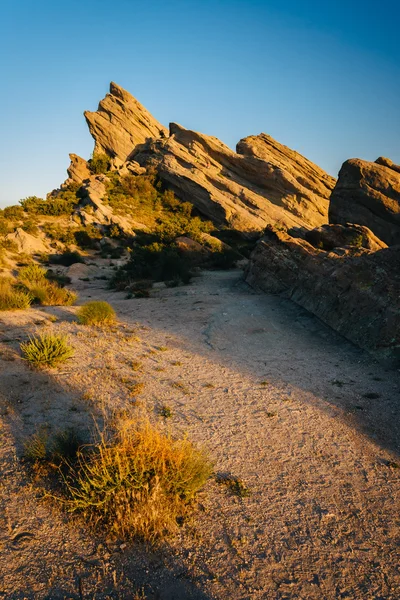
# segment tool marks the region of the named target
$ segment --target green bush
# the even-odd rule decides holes
[[[33,295],[29,291],[18,289],[13,282],[3,277],[0,281],[0,311],[15,310],[23,310],[29,308],[33,300]]]
[[[147,422],[140,424],[130,421],[120,423],[116,434],[108,440],[104,434],[90,452],[80,452],[76,463],[65,462],[68,470],[64,477],[68,511],[81,513],[87,522],[123,539],[137,538],[152,542],[176,530],[178,520],[185,516],[191,503],[211,474],[211,466],[205,454],[194,447],[188,439],[175,440],[161,432]]]
[[[58,241],[66,245],[71,245],[75,243],[75,232],[73,228],[67,227],[62,227],[62,226],[50,223],[45,223],[42,227],[44,232],[51,240]]]
[[[116,318],[115,312],[111,305],[103,301],[92,301],[82,306],[77,313],[78,320],[81,324],[88,325],[109,325],[115,322]]]
[[[73,348],[68,345],[66,336],[49,333],[36,336],[30,337],[28,342],[21,343],[20,346],[24,359],[28,361],[32,366],[39,367],[46,366],[53,367],[73,356],[74,352]]]
[[[19,270],[18,275],[18,279],[24,283],[29,284],[36,284],[44,282],[46,279],[47,270],[39,265],[35,264],[31,264],[24,267]]]
[[[39,229],[37,225],[31,220],[28,220],[23,223],[21,227],[27,233],[31,235],[36,236],[39,234]]]
[[[88,162],[89,167],[90,171],[94,174],[98,174],[105,173],[109,170],[110,166],[110,158],[106,154],[98,153],[93,153],[92,158]]]
[[[84,263],[85,261],[81,254],[76,251],[65,250],[62,254],[50,256],[50,263],[55,264],[66,266],[70,266],[76,263]]]
[[[19,221],[23,219],[24,217],[23,209],[19,206],[18,205],[15,205],[4,208],[3,213],[4,220],[5,219],[11,221]]]
[[[190,282],[192,275],[191,267],[192,265],[190,258],[180,253],[177,247],[156,243],[143,247],[137,246],[131,252],[131,257],[127,264],[119,268],[111,281],[111,286],[117,289],[124,289],[130,285],[136,280],[147,279],[155,281],[166,281],[177,280],[186,284]]]
[[[77,194],[77,186],[70,186],[61,190],[45,199],[33,196],[20,200],[21,208],[19,209],[33,215],[59,216],[72,214],[80,200]]]

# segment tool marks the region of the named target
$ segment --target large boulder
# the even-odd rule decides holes
[[[272,229],[267,230],[252,254],[247,270],[246,279],[249,284],[262,290],[289,298],[309,311],[342,335],[378,358],[398,361],[400,357],[400,246],[385,248],[374,252],[359,246],[336,247],[329,251],[315,247],[304,239],[291,237],[288,233]]]
[[[375,162],[369,162],[358,159],[351,159],[345,162],[340,171],[338,180],[332,193],[329,209],[329,222],[341,224],[354,223],[368,227],[382,240],[389,245],[400,244],[400,167],[394,164],[388,159],[381,157]]]
[[[233,151],[216,138],[188,130],[172,122],[169,137],[150,141],[137,147],[130,157],[143,166],[155,168],[161,180],[183,201],[189,201],[205,216],[219,226],[228,226],[239,231],[249,233],[262,230],[268,224],[279,222],[287,227],[302,226],[310,228],[326,223],[328,210],[328,196],[335,182],[332,178],[300,155],[282,146],[280,160],[274,159],[272,151],[267,160],[248,151],[244,139],[239,145],[240,154]],[[307,173],[312,173],[313,180],[307,181]]]
[[[90,132],[95,141],[94,153],[104,153],[111,157],[126,161],[136,145],[144,143],[148,138],[158,138],[167,134],[166,128],[162,125],[128,92],[113,82],[110,85],[110,91],[100,103],[96,112],[85,111],[84,115],[88,124]]]

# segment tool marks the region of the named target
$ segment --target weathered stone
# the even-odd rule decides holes
[[[305,232],[304,238],[316,248],[320,248],[326,250],[332,250],[335,248],[360,247],[375,251],[380,250],[388,246],[376,237],[371,230],[363,226],[351,224],[343,225],[333,224],[329,225],[327,224],[320,227]]]
[[[14,232],[7,235],[6,239],[17,244],[18,248],[18,252],[30,254],[39,253],[43,253],[48,251],[48,247],[40,237],[36,237],[26,232],[21,228],[18,227]]]
[[[320,192],[325,195],[318,196],[316,184],[312,192],[281,166],[253,155],[235,153],[216,138],[200,134],[186,129],[176,124],[170,124],[170,138],[149,141],[137,147],[131,157],[143,166],[155,168],[160,178],[181,200],[191,202],[204,215],[220,226],[224,225],[240,231],[249,233],[262,230],[266,225],[280,222],[288,227],[299,226],[313,227],[323,224],[327,219],[329,185],[333,186],[333,179],[319,170],[323,181],[320,185]],[[317,169],[314,165],[314,177],[317,181]],[[286,163],[291,163],[292,158],[288,154]],[[297,162],[301,162],[299,154],[295,153]],[[291,167],[293,173],[295,168]]]
[[[372,252],[364,248],[336,248],[330,252],[316,248],[302,238],[294,238],[286,233],[271,229],[266,230],[265,235],[255,248],[247,269],[246,282],[269,293],[279,294],[292,300],[308,310],[345,337],[380,359],[400,360],[400,245]]]
[[[372,230],[377,237],[389,245],[400,244],[400,168],[387,159],[380,158],[377,162],[369,162],[358,159],[352,159],[345,162],[340,171],[337,183],[332,193],[329,209],[329,222],[342,224],[353,223],[363,225]]]
[[[130,94],[115,83],[110,83],[110,92],[100,103],[96,112],[85,111],[84,115],[88,124],[90,132],[95,140],[95,153],[104,153],[113,158],[117,158],[125,162],[136,145],[144,143],[148,138],[158,138],[167,134],[166,128],[162,125]]]
[[[70,183],[75,183],[80,184],[91,176],[87,161],[75,154],[68,154],[71,161],[70,165],[67,170],[69,178],[65,183],[67,185]]]

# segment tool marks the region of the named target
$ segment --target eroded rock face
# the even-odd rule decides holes
[[[66,181],[64,185],[67,185],[71,183],[75,183],[80,184],[91,176],[91,172],[90,171],[86,160],[75,154],[70,153],[69,157],[71,161],[70,165],[67,170],[68,176],[69,177]]]
[[[104,153],[113,158],[117,158],[125,162],[137,144],[141,144],[150,138],[158,138],[167,134],[166,128],[162,125],[130,94],[112,81],[110,85],[110,91],[100,103],[96,112],[85,111],[84,115],[88,124],[90,132],[95,141],[94,153]]]
[[[368,227],[382,240],[389,245],[400,244],[400,168],[389,160],[381,157],[375,163],[356,159],[352,159],[345,162],[340,171],[337,183],[332,193],[329,209],[329,222],[342,224],[355,223]]]
[[[37,254],[44,253],[48,251],[48,247],[43,240],[42,237],[37,237],[30,234],[26,232],[21,228],[17,227],[15,231],[7,235],[7,240],[11,241],[17,244],[18,248],[18,252],[30,254]]]
[[[164,184],[175,192],[176,196],[182,200],[191,202],[204,215],[220,226],[226,225],[243,232],[259,231],[269,224],[280,222],[288,227],[298,226],[315,227],[327,221],[329,186],[333,187],[334,179],[319,170],[324,182],[320,186],[322,196],[318,196],[317,186],[311,183],[306,187],[299,174],[297,180],[293,173],[301,167],[293,167],[290,153],[296,155],[297,163],[301,163],[300,156],[292,151],[278,164],[245,151],[245,144],[240,145],[242,155],[234,152],[216,138],[185,129],[177,124],[170,124],[170,138],[153,140],[137,147],[131,157],[141,165],[155,168]],[[316,181],[318,167],[314,167],[313,175]]]
[[[336,224],[330,225],[327,224],[320,227],[305,232],[304,238],[316,248],[327,250],[332,250],[335,248],[348,248],[355,247],[364,248],[373,251],[377,251],[388,247],[387,245],[374,235],[372,231],[366,227],[352,224],[340,225]]]
[[[311,312],[342,335],[378,358],[400,361],[400,246],[392,247],[373,252],[364,248],[336,248],[330,252],[315,247],[305,240],[292,237],[284,232],[267,229],[263,238],[258,244],[251,257],[245,278],[249,284],[266,292],[278,294],[290,299]]]

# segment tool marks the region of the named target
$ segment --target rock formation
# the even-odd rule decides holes
[[[94,153],[104,153],[111,157],[125,162],[136,145],[144,143],[148,138],[157,138],[166,135],[167,131],[133,96],[112,81],[110,85],[110,91],[100,103],[96,112],[85,111],[84,115],[88,124],[90,132],[95,140]]]
[[[10,233],[6,236],[6,239],[17,244],[18,252],[29,254],[37,254],[44,253],[48,252],[48,247],[45,243],[42,237],[37,237],[30,234],[26,232],[21,228],[17,227],[14,232]]]
[[[381,157],[375,163],[356,159],[347,160],[341,168],[336,186],[332,193],[329,209],[329,222],[342,224],[355,223],[369,227],[377,236],[389,245],[400,244],[400,166],[395,165],[388,159]]]
[[[165,186],[173,190],[179,199],[191,202],[205,216],[219,226],[229,226],[243,232],[261,231],[267,224],[279,222],[289,227],[300,226],[311,228],[327,222],[328,199],[336,181],[315,165],[296,152],[279,144],[265,134],[250,137],[240,141],[236,153],[215,138],[185,129],[177,124],[171,124],[169,133],[133,96],[112,82],[110,92],[100,103],[97,112],[84,112],[91,133],[95,141],[94,153],[105,153],[111,157],[112,168],[122,174],[140,174],[145,168],[154,167]],[[81,176],[82,163],[75,159],[70,168],[70,178],[76,180]]]
[[[315,227],[327,221],[329,190],[334,186],[334,180],[300,155],[290,150],[285,154],[283,145],[279,162],[272,156],[267,161],[249,153],[239,154],[233,151],[216,138],[185,129],[177,124],[170,124],[170,138],[149,141],[135,150],[131,156],[141,165],[155,168],[161,180],[183,201],[190,201],[200,212],[219,226],[229,226],[243,232],[259,231],[269,224],[280,222],[288,227],[297,226]],[[315,177],[305,185],[307,170]],[[245,149],[245,139],[239,144],[241,151]],[[295,156],[296,165],[292,164]],[[321,179],[318,183],[318,172]]]
[[[70,165],[67,170],[68,178],[63,185],[65,186],[72,183],[80,184],[91,176],[91,172],[90,171],[86,160],[75,154],[68,154],[71,161]]]
[[[379,358],[398,361],[400,356],[400,246],[381,249],[374,252],[358,246],[337,248],[328,251],[315,247],[304,239],[292,237],[287,233],[267,228],[265,235],[252,254],[246,276],[247,282],[269,293],[281,294],[308,310],[345,337]]]

